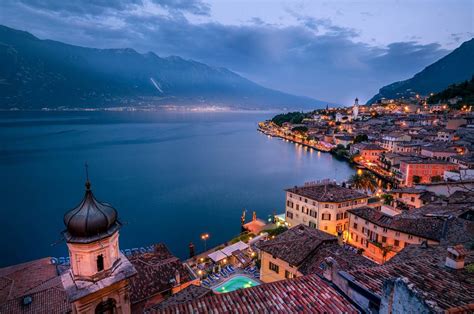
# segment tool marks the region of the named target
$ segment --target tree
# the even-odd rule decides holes
[[[365,134],[360,134],[356,136],[354,140],[354,143],[358,143],[366,141],[368,141],[368,136]]]
[[[414,175],[412,179],[413,183],[418,184],[421,182],[421,177],[416,175]]]
[[[384,204],[386,205],[390,205],[393,201],[394,198],[393,197],[391,194],[384,194],[381,196],[384,200]]]
[[[375,177],[372,173],[368,172],[365,172],[361,174],[355,174],[349,179],[349,183],[357,189],[362,190],[363,190],[367,193],[369,192],[367,191],[375,192],[377,188],[377,181]]]
[[[440,182],[442,181],[442,177],[438,175],[436,176],[431,177],[431,182]]]

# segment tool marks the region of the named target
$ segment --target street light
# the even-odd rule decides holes
[[[204,242],[204,247],[205,247],[204,251],[207,251],[207,241],[209,237],[209,234],[207,233],[205,233],[201,235],[201,238]]]

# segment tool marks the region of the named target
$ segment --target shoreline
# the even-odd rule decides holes
[[[381,174],[366,166],[362,164],[355,161],[351,162],[351,160],[347,158],[341,157],[333,153],[332,150],[323,145],[318,145],[318,143],[313,144],[309,143],[309,141],[301,139],[299,140],[295,135],[289,136],[281,132],[275,132],[261,127],[261,123],[264,123],[260,121],[257,130],[258,131],[268,136],[279,138],[289,141],[293,143],[299,144],[305,147],[311,148],[324,153],[328,153],[339,160],[347,162],[351,166],[358,169],[362,169],[368,171],[374,175],[378,178],[392,185],[397,183],[393,179]]]

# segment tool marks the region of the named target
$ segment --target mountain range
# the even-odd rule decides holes
[[[396,82],[381,88],[378,94],[371,98],[367,103],[371,104],[383,98],[391,99],[412,96],[417,94],[426,95],[439,92],[446,88],[450,85],[471,79],[474,74],[474,38],[465,42],[459,47],[447,55],[424,69],[409,79],[402,81]]]
[[[324,106],[328,103],[309,98],[292,95],[263,87],[225,68],[209,66],[205,64],[175,56],[163,58],[152,52],[142,54],[132,49],[98,49],[81,47],[50,40],[41,40],[29,33],[0,25],[0,109],[18,108],[25,109],[39,109],[45,107],[90,108],[113,107],[128,105],[182,105],[199,106],[218,105],[251,109],[285,108],[312,109]]]

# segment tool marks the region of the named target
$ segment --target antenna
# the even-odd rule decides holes
[[[88,165],[88,164],[89,163],[85,162],[85,166],[86,176],[86,180],[89,181]]]
[[[89,167],[87,162],[85,162],[85,166],[86,178],[86,183],[85,185],[87,190],[90,190],[91,185],[89,179],[89,173],[88,169]]]

